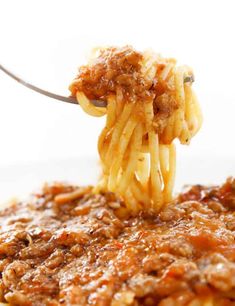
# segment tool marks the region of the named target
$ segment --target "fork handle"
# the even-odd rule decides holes
[[[25,81],[20,77],[19,77],[0,64],[0,70],[1,70],[16,81],[20,83],[22,85],[30,89],[48,97],[61,101],[73,104],[78,104],[78,101],[73,97],[67,97],[63,96],[47,91],[32,84]],[[92,100],[92,102],[95,106],[100,107],[105,107],[106,105],[106,103],[104,101]]]

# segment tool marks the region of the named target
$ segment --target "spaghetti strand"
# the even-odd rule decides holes
[[[117,193],[124,201],[128,213],[135,214],[140,210],[153,211],[159,211],[164,204],[172,200],[176,163],[176,154],[174,140],[178,139],[183,144],[188,144],[199,129],[202,123],[202,117],[199,105],[192,89],[193,74],[190,68],[186,66],[176,66],[175,59],[166,59],[150,51],[141,54],[128,46],[123,48],[105,48],[95,50],[96,57],[91,60],[88,66],[84,66],[70,87],[71,92],[76,96],[83,110],[93,116],[102,116],[106,114],[106,124],[100,135],[98,143],[98,149],[101,161],[103,176],[93,192],[108,191]],[[107,102],[107,109],[99,109],[90,102],[89,97]]]

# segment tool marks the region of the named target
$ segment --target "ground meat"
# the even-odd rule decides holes
[[[154,114],[153,127],[159,135],[164,131],[169,118],[181,105],[180,101],[177,97],[175,81],[175,73],[173,68],[176,64],[175,60],[166,58],[152,54],[138,52],[130,46],[123,47],[110,47],[99,50],[96,55],[88,64],[79,68],[77,76],[69,87],[72,96],[76,97],[77,92],[83,92],[88,99],[108,102],[108,99],[112,96],[116,97],[116,103],[124,103],[135,102],[138,107],[135,114],[139,120],[144,121],[143,103],[153,102],[153,108]],[[192,82],[193,78],[190,71],[190,76],[185,76],[186,86],[190,86]],[[167,72],[163,78],[162,73],[166,67]]]
[[[98,57],[93,60],[91,65],[83,66],[79,68],[79,73],[70,89],[73,96],[78,90],[85,93],[88,98],[106,101],[107,97],[113,94],[117,94],[118,90],[128,100],[138,97],[146,98],[151,95],[150,89],[153,84],[143,77],[141,70],[141,61],[143,58],[142,54],[136,51],[130,46],[119,48],[112,47],[100,50]]]
[[[204,272],[206,278],[209,284],[210,284],[214,287],[217,288],[222,291],[228,291],[235,287],[235,263],[227,262],[226,263],[222,263],[212,264],[207,267]]]
[[[164,208],[158,216],[142,215],[126,218],[120,217],[119,210],[123,208],[123,202],[111,193],[93,195],[90,188],[83,188],[62,184],[47,185],[40,191],[31,196],[28,201],[15,204],[0,212],[0,300],[15,305],[51,306],[58,305],[96,305],[100,306],[139,305],[152,306],[187,305],[196,297],[206,297],[212,294],[216,297],[218,305],[234,305],[235,275],[235,234],[234,230],[235,214],[233,202],[235,198],[235,180],[229,178],[226,183],[220,187],[193,186]]]
[[[174,78],[166,81],[159,76],[169,62],[170,63],[175,66],[176,62],[172,59],[164,59],[159,57],[158,61],[154,60],[154,64],[156,67],[156,74],[150,78],[143,70],[144,55],[140,52],[138,52],[130,46],[126,46],[122,47],[109,47],[104,49],[100,49],[98,54],[88,65],[80,67],[77,76],[70,87],[71,95],[75,96],[77,91],[83,92],[89,99],[93,99],[107,101],[107,98],[112,95],[118,96],[121,100],[123,97],[125,101],[141,100],[142,103],[149,100],[149,98],[154,99],[154,113],[161,118],[167,118],[171,115],[173,111],[179,107],[174,95],[175,89],[174,82]],[[158,120],[156,119],[155,125]]]

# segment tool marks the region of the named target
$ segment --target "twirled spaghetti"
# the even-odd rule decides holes
[[[149,51],[142,53],[136,51],[131,47],[127,46],[122,48],[111,47],[97,50],[87,66],[81,67],[77,76],[70,87],[72,95],[76,97],[79,103],[85,112],[93,116],[100,116],[107,115],[106,124],[99,138],[98,149],[102,165],[103,175],[95,191],[111,191],[116,193],[124,199],[128,210],[134,214],[141,210],[158,211],[163,204],[171,200],[174,182],[176,157],[174,139],[178,138],[182,144],[187,144],[200,128],[202,121],[202,115],[195,95],[192,89],[193,75],[192,70],[186,66],[177,66],[175,59],[167,59]],[[107,101],[107,107],[102,109],[92,105],[92,99]]]

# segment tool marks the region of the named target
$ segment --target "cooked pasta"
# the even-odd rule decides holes
[[[81,67],[77,77],[70,86],[71,94],[75,96],[83,110],[91,116],[102,116],[106,114],[106,124],[99,138],[98,147],[103,173],[102,178],[94,191],[109,191],[117,193],[124,199],[127,209],[134,214],[141,210],[152,211],[159,211],[163,204],[169,202],[172,198],[176,164],[176,155],[174,141],[177,137],[182,144],[189,144],[190,140],[200,128],[202,121],[201,111],[196,97],[192,89],[193,75],[192,70],[186,66],[177,66],[175,59],[166,59],[150,51],[142,53],[137,52],[129,46],[122,48],[106,48],[97,50],[94,56],[87,66]],[[92,105],[92,99],[107,101],[107,106],[103,109]]]

